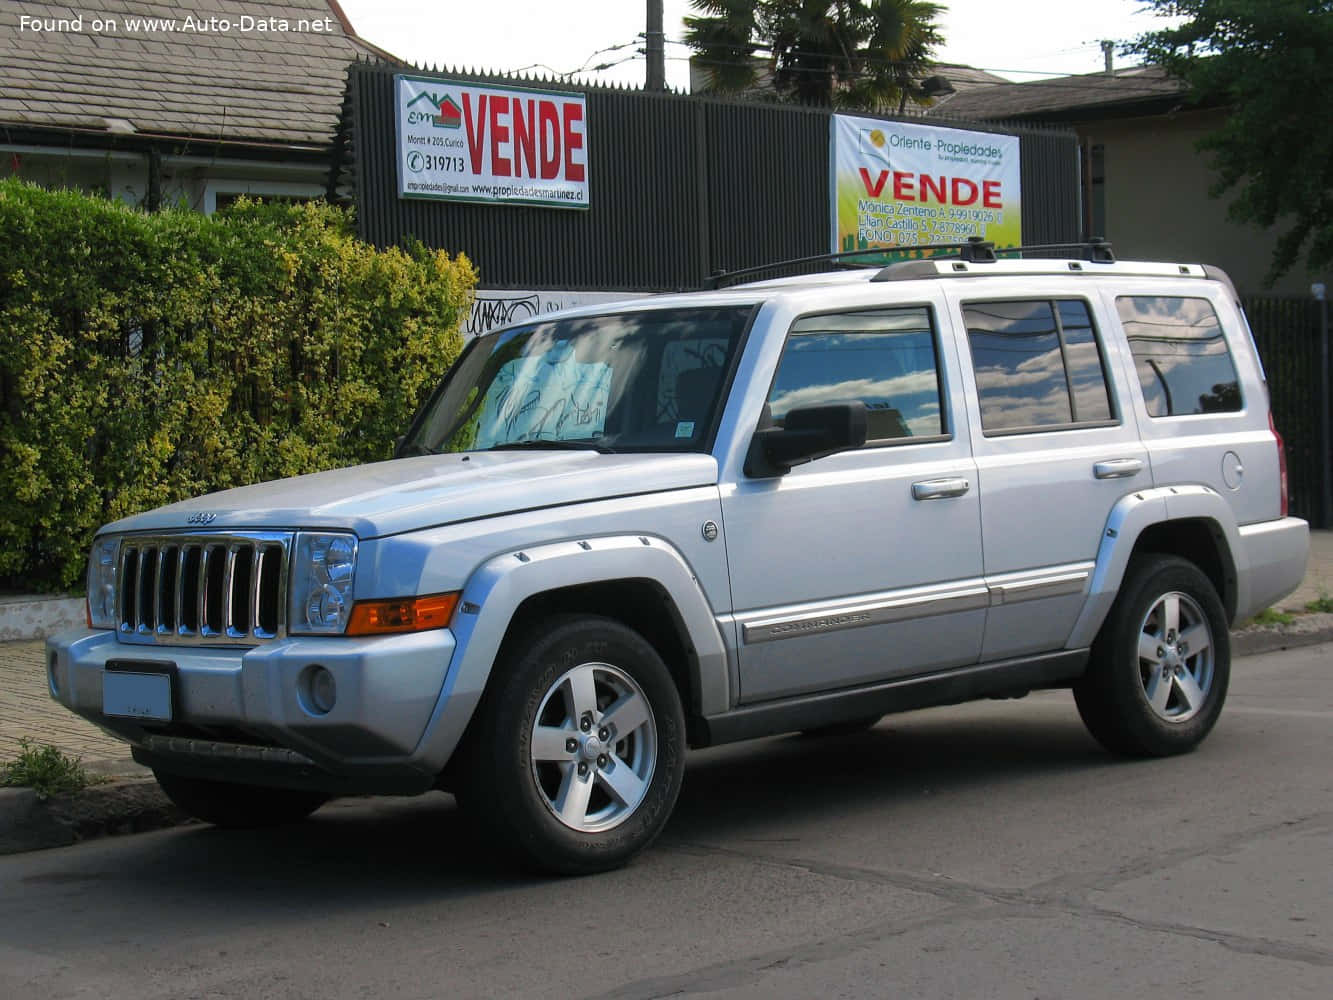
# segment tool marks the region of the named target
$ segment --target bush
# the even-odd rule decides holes
[[[10,762],[0,762],[0,787],[29,787],[35,790],[40,801],[55,795],[72,793],[105,780],[88,774],[82,764],[81,758],[71,757],[53,745],[36,746],[28,739],[20,738],[20,755]]]
[[[421,399],[455,359],[476,275],[468,259],[422,248],[378,250],[354,238],[348,213],[325,205],[260,205],[244,202],[213,218],[178,209],[151,215],[105,200],[0,180],[0,585],[27,591],[69,588],[81,580],[92,532],[105,522],[173,501],[240,485],[387,458]]]

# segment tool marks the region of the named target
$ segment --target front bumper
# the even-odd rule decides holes
[[[289,638],[250,648],[163,647],[122,643],[112,631],[82,629],[58,634],[47,641],[48,682],[54,699],[132,745],[135,758],[156,768],[203,777],[289,787],[314,788],[336,794],[420,792],[433,786],[444,761],[426,759],[421,752],[429,728],[448,715],[446,682],[456,643],[450,630],[367,638]],[[172,719],[168,722],[106,716],[103,712],[103,677],[109,660],[129,661],[160,667],[173,664]],[[334,674],[336,698],[328,713],[318,713],[302,695],[302,673],[315,664]]]

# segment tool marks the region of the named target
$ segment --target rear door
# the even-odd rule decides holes
[[[1021,282],[953,282],[946,292],[959,338],[959,349],[972,363],[964,366],[967,408],[980,487],[984,573],[992,597],[981,656],[985,662],[1063,648],[1083,605],[1099,545],[1111,508],[1123,495],[1152,484],[1148,455],[1138,436],[1133,402],[1110,373],[1121,369],[1116,348],[1103,333],[1108,323],[1091,283],[1073,287],[1067,277],[1049,279],[1025,277]]]

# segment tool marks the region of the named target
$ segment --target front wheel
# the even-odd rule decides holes
[[[683,775],[685,743],[683,710],[672,676],[652,646],[631,629],[605,618],[554,618],[540,624],[496,664],[495,688],[487,693],[469,739],[458,792],[462,805],[482,828],[530,867],[557,874],[584,874],[617,868],[650,844],[662,830],[676,801]]]
[[[155,770],[154,775],[162,790],[173,803],[190,816],[220,827],[238,829],[275,827],[301,821],[326,802],[330,796],[318,793],[238,784],[186,777]]]
[[[1132,563],[1117,600],[1094,645],[1088,670],[1073,687],[1078,710],[1092,735],[1110,751],[1132,756],[1166,756],[1191,750],[1208,734],[1220,715],[1228,688],[1230,661],[1229,638],[1223,606],[1211,582],[1194,564],[1175,556],[1152,556]]]

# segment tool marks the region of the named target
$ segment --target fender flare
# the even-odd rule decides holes
[[[1131,556],[1143,532],[1152,526],[1173,521],[1202,520],[1211,522],[1221,531],[1226,543],[1224,559],[1230,559],[1235,572],[1237,607],[1245,607],[1248,599],[1247,566],[1240,564],[1246,557],[1234,516],[1228,504],[1216,491],[1205,485],[1193,484],[1151,488],[1124,496],[1113,507],[1103,532],[1086,602],[1067,643],[1067,648],[1082,648],[1091,645],[1107,616],[1123,582]]]
[[[650,579],[665,589],[677,609],[694,651],[691,680],[703,714],[717,714],[730,708],[731,681],[730,666],[717,619],[687,561],[669,542],[651,535],[593,537],[545,544],[493,556],[468,576],[451,627],[458,643],[441,694],[416,756],[435,771],[442,769],[458,744],[484,692],[501,645],[516,611],[530,597],[567,587],[623,579]]]

